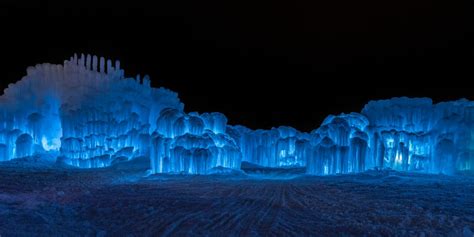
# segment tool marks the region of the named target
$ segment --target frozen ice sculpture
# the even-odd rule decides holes
[[[322,175],[355,173],[375,168],[389,168],[397,170],[452,174],[461,171],[474,170],[474,103],[465,99],[435,104],[428,98],[393,98],[388,100],[370,101],[360,113],[341,114],[337,116],[329,115],[320,127],[309,133],[302,132],[290,127],[280,127],[267,130],[254,130],[238,125],[232,126],[227,124],[227,118],[221,113],[185,113],[177,94],[164,88],[152,88],[148,77],[125,78],[120,62],[89,55],[73,56],[62,65],[42,64],[27,68],[27,75],[15,84],[10,84],[0,99],[0,161],[4,161],[39,154],[56,155],[60,161],[82,168],[92,168],[109,166],[115,161],[129,160],[139,156],[150,157],[152,173],[174,173],[205,174],[214,167],[239,169],[242,161],[249,162],[268,167],[306,167],[307,174]]]
[[[85,168],[108,166],[115,159],[121,157],[131,158],[135,156],[147,154],[150,147],[150,131],[155,129],[155,122],[163,108],[174,108],[180,110],[184,107],[174,92],[163,88],[151,88],[149,77],[124,78],[124,72],[120,68],[120,63],[89,55],[81,55],[78,59],[76,55],[62,65],[42,64],[27,68],[27,75],[15,84],[10,84],[0,99],[0,160],[8,160],[32,155],[36,153],[56,153],[59,158],[72,165]]]

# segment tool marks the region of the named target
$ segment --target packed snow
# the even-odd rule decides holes
[[[164,174],[146,175],[149,164],[146,158],[138,158],[131,161],[115,164],[107,168],[95,169],[78,169],[45,162],[33,166],[31,161],[10,161],[0,165],[0,235],[5,236],[222,236],[450,236],[472,237],[474,229],[474,179],[470,176],[452,176],[389,171],[369,171],[357,174],[320,176],[308,176],[299,168],[269,168],[247,165],[242,171],[219,168],[211,175],[180,175]]]

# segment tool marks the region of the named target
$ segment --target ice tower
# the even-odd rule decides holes
[[[57,153],[60,159],[72,165],[85,168],[106,166],[119,157],[132,158],[139,155],[147,155],[150,147],[150,134],[162,109],[167,108],[183,109],[183,105],[179,100],[176,93],[163,88],[151,88],[149,77],[125,78],[119,61],[114,62],[89,55],[75,56],[62,65],[42,64],[27,68],[27,75],[15,84],[10,84],[0,99],[0,131],[0,152],[5,155],[0,158],[4,160],[48,152]]]

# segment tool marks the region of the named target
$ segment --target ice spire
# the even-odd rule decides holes
[[[98,57],[95,55],[94,54],[92,61],[92,70],[97,72],[98,66],[97,68],[98,64]]]
[[[99,66],[100,70],[100,73],[105,73],[105,61],[104,57],[100,57],[100,68]]]

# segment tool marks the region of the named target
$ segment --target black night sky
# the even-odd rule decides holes
[[[327,115],[353,111],[359,112],[368,100],[398,96],[430,96],[436,101],[464,98],[474,99],[474,90],[468,87],[474,75],[474,28],[470,23],[472,19],[472,1],[401,0],[397,1],[363,0],[311,1],[255,1],[251,3],[236,1],[136,1],[109,3],[98,1],[89,4],[85,1],[37,1],[29,3],[8,0],[0,2],[0,15],[9,16],[1,20],[1,48],[2,88],[18,80],[25,74],[27,66],[43,62],[60,63],[75,52],[89,53],[121,60],[127,76],[150,74],[154,86],[163,86],[178,92],[186,110],[203,112],[216,111],[227,115],[230,124],[242,124],[252,128],[269,128],[286,124],[307,132],[316,128]]]

